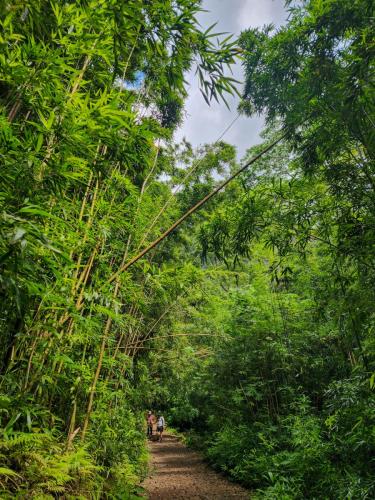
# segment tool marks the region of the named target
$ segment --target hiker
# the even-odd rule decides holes
[[[157,421],[157,431],[159,434],[159,441],[162,441],[164,429],[165,427],[165,420],[163,416],[161,415],[159,415]]]
[[[152,411],[149,410],[147,416],[147,437],[151,439],[153,432],[153,426],[155,418],[152,412]]]

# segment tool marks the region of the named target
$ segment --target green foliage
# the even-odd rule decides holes
[[[58,437],[47,433],[39,432],[29,433],[13,432],[5,434],[0,442],[0,454],[3,462],[6,466],[0,468],[0,481],[2,498],[14,498],[10,491],[16,491],[17,498],[28,496],[32,498],[37,498],[44,494],[44,498],[52,498],[61,493],[73,496],[80,496],[86,492],[94,492],[100,490],[100,481],[98,477],[99,468],[90,457],[88,451],[81,447],[74,450],[64,450],[59,441]]]
[[[193,428],[200,438],[191,440],[205,450],[207,457],[213,465],[255,491],[258,498],[334,498],[339,491],[339,498],[371,498],[374,490],[372,458],[375,444],[373,440],[374,420],[374,400],[366,372],[357,360],[351,367],[350,357],[342,352],[349,339],[341,337],[334,318],[327,323],[327,310],[322,311],[320,298],[316,296],[324,287],[328,275],[306,274],[318,265],[318,253],[307,261],[288,258],[292,270],[292,281],[275,283],[269,272],[271,252],[259,246],[253,247],[251,264],[244,264],[251,279],[251,285],[246,284],[246,274],[242,271],[238,282],[232,281],[229,294],[220,289],[220,281],[217,277],[216,297],[208,297],[207,302],[196,306],[201,316],[200,322],[193,314],[190,320],[195,331],[202,331],[203,321],[211,321],[211,332],[225,330],[225,340],[217,340],[213,351],[204,362],[195,361],[185,352],[192,366],[185,368],[180,360],[178,371],[170,381],[171,403],[170,419],[182,428]],[[212,303],[216,302],[218,293],[222,296],[220,317],[212,315]],[[208,342],[202,339],[194,349],[196,355]],[[360,353],[356,347],[352,348],[356,358]],[[177,403],[177,410],[171,405]]]
[[[133,498],[146,471],[147,455],[144,434],[144,409],[164,411],[169,422],[188,432],[214,466],[254,490],[254,498],[374,498],[374,376],[375,371],[374,316],[374,200],[373,5],[369,0],[288,2],[291,16],[284,27],[246,30],[240,37],[240,50],[230,36],[215,36],[213,26],[202,32],[195,18],[201,9],[199,0],[138,1],[14,2],[0,1],[0,336],[0,430],[0,485],[2,498]],[[124,274],[122,266],[216,186],[217,178],[237,169],[234,146],[219,142],[193,150],[189,144],[175,145],[170,140],[181,119],[186,90],[184,74],[195,65],[204,99],[221,99],[236,92],[236,82],[224,73],[241,51],[246,76],[241,109],[248,113],[265,112],[268,126],[262,137],[267,144],[284,128],[287,138],[213,199],[200,212]],[[251,148],[243,161],[264,146]]]
[[[174,332],[190,332],[188,345],[178,338],[176,348],[179,354],[178,369],[171,364],[163,372],[172,423],[192,435],[189,441],[204,450],[209,461],[219,469],[249,487],[257,498],[371,498],[374,494],[374,394],[373,373],[375,366],[373,343],[373,245],[368,238],[374,214],[372,198],[358,195],[355,183],[345,192],[334,185],[327,173],[328,162],[322,163],[312,175],[307,170],[304,156],[285,140],[264,158],[238,182],[233,184],[207,213],[195,233],[202,246],[206,270],[198,301],[193,293],[175,321]],[[357,232],[355,219],[368,229]],[[270,128],[263,137],[267,141],[273,138]],[[248,157],[257,153],[260,146],[248,151]],[[199,337],[205,331],[211,333],[209,338]],[[347,169],[340,173],[343,183]]]
[[[6,395],[0,399],[2,446],[8,453],[2,469],[2,496],[46,498],[59,496],[81,498],[130,497],[145,472],[145,446],[141,412],[142,385],[135,382],[134,361],[143,357],[142,338],[153,335],[152,326],[173,296],[181,294],[193,278],[188,265],[179,264],[181,282],[175,283],[176,268],[164,262],[163,255],[140,264],[133,272],[111,280],[115,271],[176,216],[180,209],[162,210],[172,193],[170,186],[158,179],[166,170],[164,150],[181,118],[186,92],[184,74],[196,66],[206,101],[235,92],[235,82],[224,73],[234,62],[238,51],[233,40],[201,30],[195,16],[201,11],[199,0],[103,2],[92,1],[62,2],[32,0],[27,3],[0,1],[0,170],[0,352],[1,390]]]

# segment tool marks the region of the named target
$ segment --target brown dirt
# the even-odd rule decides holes
[[[151,459],[150,474],[143,485],[148,495],[149,500],[175,500],[182,499],[187,500],[202,499],[250,499],[250,493],[240,486],[232,483],[208,467],[199,454],[189,449],[175,437],[170,435],[165,435],[162,442],[150,442]]]

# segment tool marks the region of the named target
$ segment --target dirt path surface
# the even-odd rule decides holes
[[[169,499],[174,500],[183,499],[187,500],[194,499],[250,499],[250,493],[241,487],[230,482],[207,466],[200,455],[184,446],[178,439],[170,435],[165,435],[162,443],[154,442],[149,444],[152,457],[150,475],[146,480],[143,485],[148,495],[149,500]]]

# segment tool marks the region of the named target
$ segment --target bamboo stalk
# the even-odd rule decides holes
[[[163,319],[171,310],[173,306],[174,306],[176,302],[174,302],[165,310],[153,324],[149,330],[148,331],[144,338],[144,341],[146,341],[150,336],[153,332],[155,328]],[[126,349],[127,349],[132,346],[128,345],[127,344]],[[130,350],[129,353],[130,355]]]
[[[142,344],[148,340],[157,340],[166,338],[185,337],[193,337],[195,336],[200,337],[205,336],[221,338],[225,339],[227,337],[220,335],[218,335],[214,333],[182,333],[178,334],[175,334],[159,335],[154,339],[155,338],[150,339],[146,339],[146,338],[136,342],[136,343],[130,345],[130,347],[134,346],[138,346],[138,344]],[[141,348],[147,348],[145,347],[138,347]]]
[[[133,265],[151,250],[157,246],[183,222],[219,192],[227,185],[244,171],[252,164],[273,148],[275,146],[284,138],[286,134],[284,134],[265,148],[251,159],[242,167],[227,179],[220,184],[212,191],[193,206],[154,241],[117,270],[108,280],[108,284],[112,282]]]
[[[94,397],[98,380],[100,375],[107,341],[109,336],[112,324],[112,319],[108,316],[106,323],[100,349],[98,362],[90,392],[89,399],[84,420],[81,438],[83,442],[85,438],[88,427],[93,405]],[[139,213],[140,203],[144,194],[147,183],[151,175],[148,175],[143,182],[140,195],[137,206],[136,215]],[[124,265],[127,258],[131,240],[131,235],[130,233],[122,260],[121,265]],[[112,297],[113,299],[117,298],[120,288],[120,281],[117,279]],[[155,167],[157,159],[157,155],[153,163],[152,172]]]
[[[112,320],[109,316],[107,319],[105,328],[100,348],[98,361],[97,366],[93,380],[90,390],[89,399],[84,420],[81,437],[81,440],[84,441],[87,431],[92,410],[96,388],[99,377],[101,370],[107,341],[112,323]]]
[[[100,348],[98,361],[92,384],[90,390],[89,398],[83,425],[81,437],[81,440],[84,441],[88,426],[91,415],[94,399],[97,384],[101,371],[104,356],[107,340],[109,336],[112,324],[112,318],[108,316],[106,322],[101,344]],[[112,297],[114,299],[116,298],[120,288],[120,282],[117,280]],[[126,257],[126,253],[125,252],[123,259],[123,262]]]
[[[93,223],[94,217],[94,212],[96,204],[98,194],[99,190],[99,178],[97,178],[94,191],[89,213],[88,219],[85,226],[85,230],[82,241],[81,245],[84,246],[88,239],[89,231]],[[81,284],[85,277],[87,269],[87,263],[80,275],[79,279],[78,276],[79,270],[83,256],[82,251],[76,264],[76,270],[73,276],[73,282],[72,291],[74,296]]]
[[[91,55],[86,55],[80,72],[77,79],[74,84],[70,93],[69,99],[71,99],[77,91],[79,88],[82,81],[83,77],[92,58]],[[98,38],[96,38],[94,43],[92,49],[93,50],[97,44]]]

